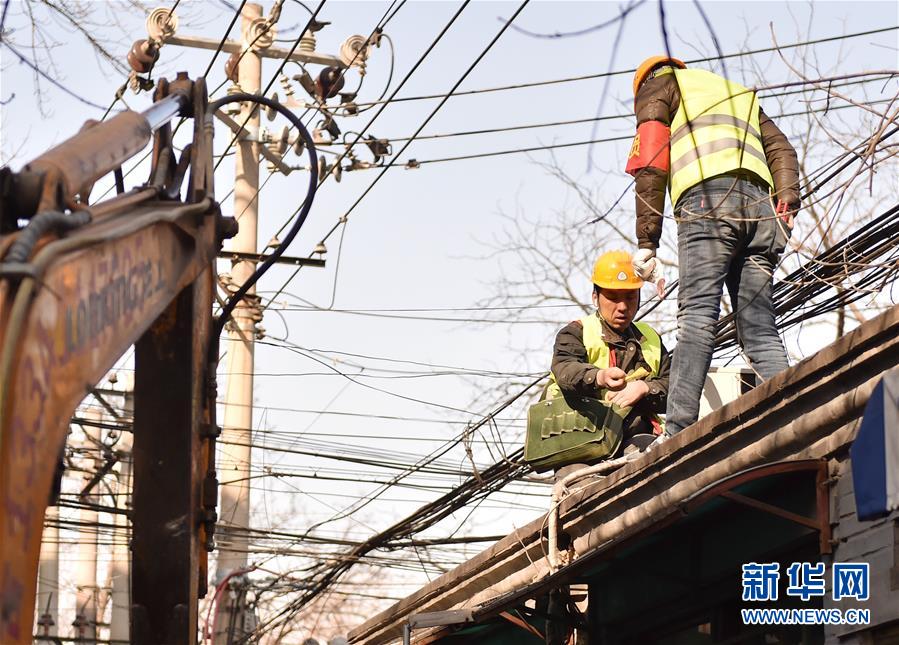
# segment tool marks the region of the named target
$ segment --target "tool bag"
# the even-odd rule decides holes
[[[538,472],[543,472],[573,463],[592,462],[610,457],[616,453],[622,441],[624,430],[624,419],[631,408],[624,408],[589,397],[568,395],[540,401],[529,408],[525,442],[524,459]]]

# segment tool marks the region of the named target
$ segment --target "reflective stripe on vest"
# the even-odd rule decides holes
[[[587,352],[588,362],[601,369],[605,369],[609,367],[610,348],[603,338],[602,322],[599,316],[595,314],[580,319],[583,329],[583,341]],[[657,332],[646,323],[636,322],[636,326],[641,335],[640,344],[643,359],[649,367],[652,377],[658,376],[661,360],[661,339]],[[546,398],[554,398],[562,395],[554,374],[550,372],[550,383],[547,390]]]
[[[674,73],[680,90],[681,102],[671,124],[669,188],[672,206],[676,206],[679,198],[686,190],[709,178],[737,170],[749,170],[773,187],[773,179],[767,164],[759,126],[759,106],[755,92],[709,71],[694,69],[667,69],[660,73]]]

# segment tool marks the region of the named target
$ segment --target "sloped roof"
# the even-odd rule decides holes
[[[560,525],[572,539],[576,556],[567,568],[577,567],[579,560],[600,549],[606,549],[647,528],[702,489],[746,469],[786,459],[824,458],[850,443],[867,400],[883,372],[899,364],[899,305],[867,322],[820,351],[707,416],[672,439],[606,477],[575,491],[560,504]],[[349,632],[350,642],[371,645],[393,642],[401,637],[403,624],[411,614],[502,604],[501,598],[550,576],[544,537],[547,518],[543,515]]]

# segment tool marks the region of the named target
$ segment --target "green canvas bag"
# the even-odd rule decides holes
[[[631,408],[621,408],[594,398],[579,396],[562,396],[537,402],[529,408],[525,442],[524,459],[538,472],[543,472],[573,463],[597,461],[614,455],[622,442],[624,418]]]

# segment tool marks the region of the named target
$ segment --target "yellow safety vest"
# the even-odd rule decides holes
[[[588,362],[601,369],[605,369],[609,367],[610,348],[603,338],[602,322],[599,316],[595,314],[580,319],[583,327],[583,341],[587,352]],[[661,362],[661,339],[657,332],[646,323],[638,322],[634,324],[641,334],[640,345],[644,360],[649,367],[652,376],[658,376]],[[563,395],[554,374],[550,373],[550,382],[547,392],[547,398],[554,398]]]
[[[709,178],[742,169],[753,172],[772,187],[774,183],[765,154],[759,122],[759,106],[755,92],[737,83],[732,82],[714,73],[698,69],[665,69],[659,73],[674,73],[680,90],[681,103],[670,127],[670,156],[669,189],[672,206],[676,206],[679,197],[688,189]]]

